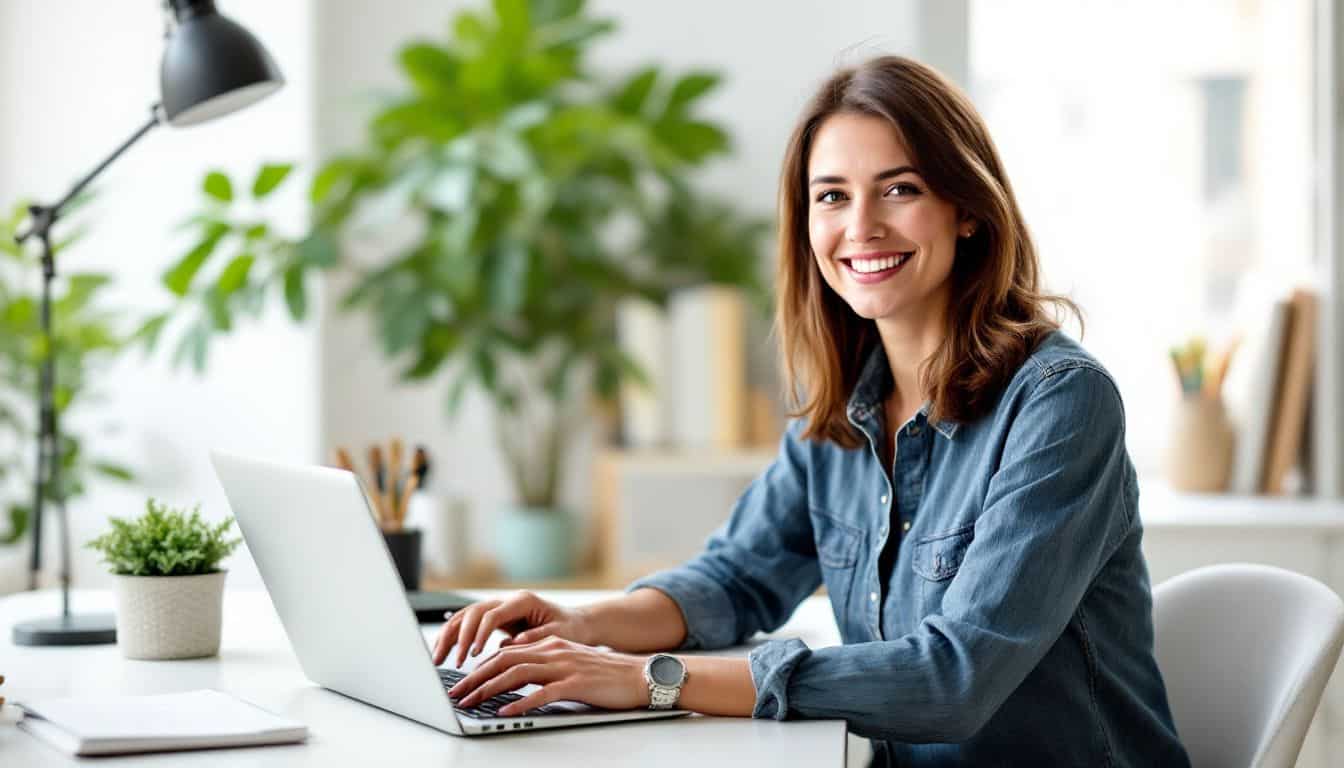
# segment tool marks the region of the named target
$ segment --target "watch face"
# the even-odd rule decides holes
[[[650,674],[655,683],[665,686],[677,686],[682,680],[684,669],[682,663],[674,657],[668,656],[659,656],[651,663]]]

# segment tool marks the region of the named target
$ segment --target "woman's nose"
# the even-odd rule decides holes
[[[875,214],[872,205],[862,200],[857,200],[850,209],[851,213],[846,226],[846,240],[855,243],[861,243],[883,238],[886,234],[884,225]]]

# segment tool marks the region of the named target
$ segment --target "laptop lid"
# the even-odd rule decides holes
[[[211,460],[246,543],[254,559],[305,675],[321,686],[450,733],[462,734],[462,728],[433,666],[429,651],[356,475],[347,471],[328,467],[284,466],[212,451]]]

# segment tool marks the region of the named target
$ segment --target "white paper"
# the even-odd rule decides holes
[[[181,693],[134,696],[89,696],[22,702],[21,706],[32,716],[47,720],[81,739],[167,739],[255,734],[285,729],[306,728],[302,723],[282,718],[232,696],[215,690],[204,689]]]

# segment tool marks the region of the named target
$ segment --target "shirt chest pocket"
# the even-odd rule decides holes
[[[827,513],[813,508],[812,515],[817,556],[823,579],[838,625],[841,629],[843,638],[850,635],[850,611],[854,601],[853,594],[856,589],[856,573],[864,534],[860,529],[837,520]]]
[[[974,538],[974,523],[951,530],[920,538],[915,543],[912,554],[912,569],[918,575],[921,595],[921,617],[940,612],[943,596],[959,569],[968,549]]]

